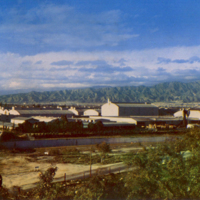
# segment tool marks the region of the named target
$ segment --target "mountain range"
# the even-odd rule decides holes
[[[54,91],[50,91],[38,92],[34,91],[26,93],[13,94],[7,95],[0,95],[0,103],[40,103],[63,102],[68,102],[93,103],[103,103],[107,101],[107,98],[114,102],[171,102],[175,101],[190,102],[200,102],[200,81],[196,82],[186,83],[177,82],[173,82],[163,83],[148,87],[149,86],[133,86],[113,87],[91,88],[73,89],[69,89]]]

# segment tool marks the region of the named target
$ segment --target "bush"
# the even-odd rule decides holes
[[[14,140],[19,140],[19,136],[18,138],[14,133],[10,132],[6,132],[4,131],[1,136],[1,142],[13,141]]]
[[[80,150],[74,147],[70,148],[68,148],[62,151],[64,152],[61,153],[65,154],[68,154],[73,155],[80,154]]]
[[[96,145],[96,146],[98,150],[99,151],[103,153],[110,153],[111,151],[110,145],[105,142],[103,142],[101,143]]]
[[[137,154],[130,154],[125,157],[125,162],[130,165],[138,169],[128,173],[125,187],[129,190],[128,199],[199,199],[200,195],[200,171],[199,167],[200,163],[200,130],[196,130],[194,129],[181,138],[178,138],[174,141],[169,142],[165,144],[159,145],[155,148],[148,148],[145,152]]]
[[[52,167],[48,169],[43,173],[44,172],[40,172],[39,177],[42,183],[48,184],[52,182],[53,181],[53,177],[55,176],[57,169],[57,167]]]
[[[49,151],[49,155],[53,156],[60,155],[60,149],[52,149]]]

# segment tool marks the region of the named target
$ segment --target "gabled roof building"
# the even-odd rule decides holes
[[[66,115],[67,117],[71,117],[75,114],[73,112],[66,110],[45,110],[47,109],[39,110],[17,110],[13,109],[15,110],[10,110],[9,113],[11,115],[17,115],[25,117],[36,116],[42,116],[61,117],[62,115]]]
[[[101,115],[104,116],[141,116],[158,116],[158,107],[154,105],[150,104],[142,103],[112,103],[108,98],[108,102],[107,103],[102,105],[101,110]]]

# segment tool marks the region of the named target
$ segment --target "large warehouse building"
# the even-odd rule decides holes
[[[12,107],[12,109],[5,109],[1,107],[0,108],[0,121],[5,121],[9,122],[10,120],[11,119],[15,117],[29,117],[38,116],[53,117],[57,117],[66,116],[68,118],[72,118],[74,115],[74,113],[68,110],[54,109],[49,110],[45,109],[15,109],[15,107]]]
[[[104,116],[158,116],[158,107],[154,105],[143,103],[145,104],[139,103],[112,103],[109,99],[108,102],[101,107],[101,115]]]

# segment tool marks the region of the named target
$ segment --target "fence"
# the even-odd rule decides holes
[[[112,173],[120,173],[124,171],[127,171],[133,168],[128,168],[125,164],[121,163],[119,164],[95,169],[92,169],[90,174],[90,171],[91,170],[89,170],[81,172],[68,175],[67,176],[65,172],[62,177],[54,178],[53,183],[65,182],[68,181],[73,180],[77,180],[83,179],[96,175],[106,175]],[[22,189],[24,190],[28,190],[37,186],[38,183],[31,183],[33,184],[29,184],[21,186]]]
[[[104,175],[112,173],[119,173],[127,169],[127,166],[123,165],[115,167],[108,166],[110,167],[105,167],[91,170],[91,173],[90,170],[86,171],[73,174],[67,175],[66,174],[65,172],[63,178],[55,178],[53,182],[60,182],[70,180],[84,179],[95,175]]]
[[[8,148],[22,148],[27,149],[32,148],[51,147],[67,146],[82,145],[89,145],[98,144],[104,141],[110,144],[111,143],[127,143],[134,142],[132,143],[143,142],[163,142],[170,138],[171,137],[166,137],[162,136],[160,137],[139,137],[131,138],[127,137],[121,138],[94,138],[74,139],[52,139],[36,140],[22,141],[2,142],[1,144],[7,147]]]

